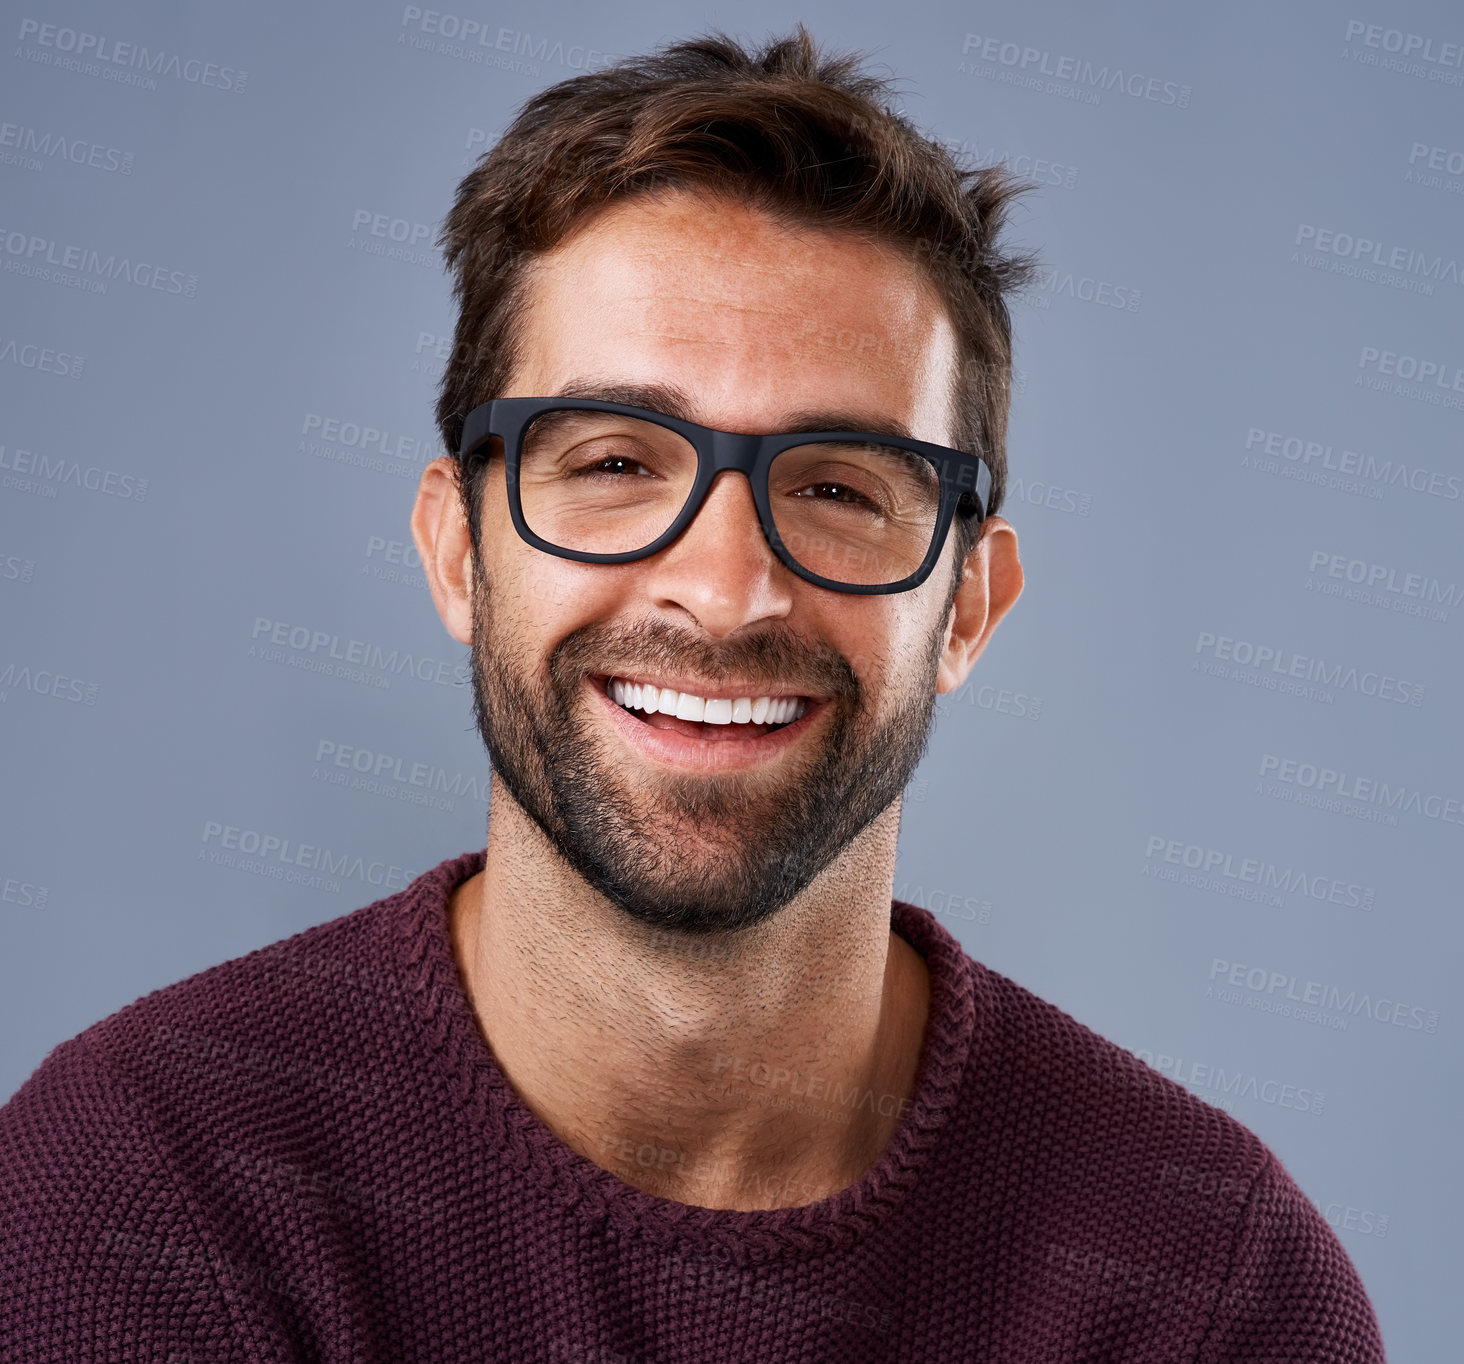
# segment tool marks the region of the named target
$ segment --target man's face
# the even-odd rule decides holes
[[[950,540],[933,575],[917,591],[868,597],[839,593],[804,582],[781,565],[760,534],[749,483],[740,473],[722,472],[690,529],[659,555],[627,565],[578,564],[528,547],[512,529],[501,459],[487,476],[473,611],[472,661],[478,724],[498,777],[575,871],[628,915],[651,927],[699,933],[731,931],[765,921],[800,892],[899,797],[926,747],[954,580]],[[534,266],[527,297],[522,358],[504,396],[598,396],[660,407],[643,390],[672,391],[688,419],[733,432],[780,432],[817,413],[838,429],[876,429],[893,419],[918,438],[947,444],[957,340],[938,295],[897,254],[847,236],[785,227],[748,208],[682,194],[617,204]],[[607,676],[663,683],[708,697],[793,693],[818,700],[788,729],[751,738],[745,725],[700,725],[620,707],[604,690]]]

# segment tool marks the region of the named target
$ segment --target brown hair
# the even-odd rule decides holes
[[[998,165],[963,171],[944,148],[890,107],[890,84],[863,71],[858,56],[822,54],[802,27],[754,53],[717,33],[555,84],[529,99],[500,140],[462,181],[440,237],[460,311],[436,413],[445,448],[456,459],[464,420],[470,409],[501,392],[518,361],[525,267],[611,201],[671,188],[735,196],[784,220],[846,231],[895,246],[922,264],[950,311],[961,345],[953,445],[985,457],[994,475],[988,514],[1003,503],[1012,331],[1005,295],[1029,282],[1037,265],[1032,254],[1002,253],[997,244],[1009,203],[1027,188]],[[479,551],[480,507],[487,460],[457,470],[475,554]],[[957,568],[977,538],[974,506],[964,499],[956,522]]]

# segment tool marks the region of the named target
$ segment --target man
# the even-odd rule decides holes
[[[3,1112],[0,1320],[15,1358],[223,1360],[1379,1360],[1383,1353],[1367,1295],[1332,1232],[1254,1135],[965,953],[926,911],[891,899],[901,793],[926,747],[935,696],[960,686],[1023,587],[1015,530],[999,516],[1011,338],[1004,298],[1030,266],[997,246],[1014,185],[996,170],[965,174],[880,103],[885,92],[851,61],[821,59],[803,32],[754,54],[721,39],[688,44],[544,91],[464,182],[443,234],[461,314],[438,415],[450,451],[423,471],[411,525],[443,623],[472,653],[477,719],[495,769],[488,848],[446,861],[399,894],[147,996],[54,1051]]]

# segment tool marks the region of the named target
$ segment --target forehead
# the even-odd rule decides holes
[[[532,265],[527,277],[522,353],[510,393],[544,397],[577,380],[667,384],[687,391],[705,422],[725,429],[776,430],[778,413],[838,407],[895,417],[921,438],[945,442],[958,355],[957,338],[944,303],[917,265],[891,247],[845,233],[786,223],[739,203],[676,192],[617,203]]]

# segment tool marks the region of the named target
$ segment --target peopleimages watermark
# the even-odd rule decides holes
[[[242,95],[247,87],[247,71],[170,51],[29,18],[21,18],[17,39],[24,45],[14,55],[33,62],[151,91],[157,89],[160,78]]]
[[[21,123],[0,121],[0,164],[13,164],[29,170],[41,170],[51,163],[63,162],[110,173],[129,175],[133,173],[136,153],[86,138],[71,136],[53,131],[42,131]]]
[[[617,60],[615,55],[586,45],[534,37],[528,32],[501,27],[477,19],[415,5],[404,6],[396,44],[500,69],[535,75],[541,74],[541,64],[588,72],[607,67]]]
[[[1190,670],[1331,704],[1333,691],[1348,691],[1370,698],[1416,708],[1422,706],[1426,688],[1421,684],[1350,664],[1337,663],[1273,646],[1200,630]]]
[[[1464,475],[1426,467],[1393,457],[1383,459],[1327,442],[1251,426],[1247,431],[1241,467],[1376,500],[1384,499],[1387,488],[1411,492],[1449,502],[1464,503]]]
[[[1375,900],[1375,888],[1318,873],[1314,869],[1277,863],[1195,843],[1187,843],[1155,834],[1147,838],[1142,875],[1278,907],[1282,906],[1281,894],[1299,894],[1319,902],[1371,911]]]
[[[420,554],[412,542],[373,535],[368,537],[360,572],[380,581],[397,583],[426,591],[427,583]]]
[[[85,357],[38,343],[14,337],[0,337],[0,364],[11,364],[19,368],[76,379],[80,379],[85,365]]]
[[[74,677],[51,668],[37,668],[27,663],[18,663],[11,660],[0,671],[0,703],[7,702],[12,691],[23,692],[56,700],[94,707],[99,693],[99,683]]]
[[[1372,66],[1453,86],[1464,86],[1464,43],[1440,40],[1430,35],[1422,35],[1351,18],[1346,24],[1343,56],[1361,65]]]
[[[149,488],[148,480],[123,471],[92,465],[83,466],[77,459],[49,455],[0,443],[0,486],[54,499],[59,489],[69,487],[102,494],[126,501],[144,502]]]
[[[1354,376],[1353,386],[1403,397],[1435,406],[1464,411],[1464,366],[1433,358],[1419,357],[1364,344],[1356,367],[1360,372]]]
[[[1441,189],[1449,193],[1464,195],[1464,149],[1457,149],[1421,142],[1411,143],[1403,182],[1426,188]]]
[[[214,1167],[215,1179],[250,1196],[264,1190],[271,1203],[286,1195],[303,1205],[325,1208],[330,1219],[356,1220],[366,1213],[444,1224],[453,1213],[451,1205],[423,1195],[381,1184],[362,1184],[342,1173],[309,1168],[260,1151],[215,1150]]]
[[[857,1085],[846,1088],[841,1081],[819,1074],[810,1074],[784,1066],[771,1066],[759,1059],[720,1054],[714,1058],[713,1075],[724,1084],[724,1092],[734,1092],[739,1085],[742,1093],[755,1092],[764,1106],[779,1107],[848,1124],[857,1110],[902,1120],[913,1106],[922,1116],[929,1111],[921,1101],[891,1093],[877,1094],[871,1089]]]
[[[1433,295],[1435,285],[1458,287],[1461,283],[1461,268],[1458,260],[1441,253],[1433,256],[1413,246],[1391,245],[1364,235],[1303,223],[1298,226],[1292,247],[1306,249],[1293,252],[1292,262],[1316,264],[1304,258],[1315,254],[1330,270],[1373,282],[1391,284],[1406,291]]]
[[[1078,1290],[1085,1295],[1131,1305],[1156,1303],[1154,1310],[1177,1316],[1183,1313],[1211,1317],[1218,1311],[1252,1320],[1271,1318],[1280,1309],[1281,1301],[1257,1289],[1200,1274],[1183,1273],[1169,1263],[1128,1261],[1086,1243],[1074,1246],[1048,1243],[1045,1263],[1037,1276],[1061,1287],[1065,1294]]]
[[[1439,1011],[1419,1005],[1409,1005],[1386,996],[1372,994],[1313,980],[1302,980],[1293,973],[1216,958],[1211,959],[1205,998],[1214,997],[1233,1003],[1238,1001],[1218,991],[1246,991],[1246,1006],[1317,1022],[1306,1014],[1320,1011],[1343,1017],[1341,1030],[1346,1029],[1346,1018],[1367,1018],[1375,1022],[1430,1035],[1437,1032]],[[1288,1005],[1302,1006],[1294,1011]]]
[[[629,1181],[643,1189],[667,1197],[685,1191],[690,1184],[716,1181],[723,1192],[754,1193],[759,1197],[785,1201],[791,1193],[804,1202],[821,1202],[839,1190],[791,1174],[743,1172],[741,1161],[728,1158],[714,1158],[701,1151],[690,1162],[685,1147],[606,1133],[602,1138],[596,1164],[634,1176]]]
[[[923,908],[937,917],[964,922],[990,924],[992,916],[992,902],[967,894],[934,888],[927,892],[923,886],[902,881],[896,883],[893,890],[893,898]]]
[[[24,908],[43,909],[46,905],[50,896],[50,890],[46,885],[16,877],[0,876],[0,903]]]
[[[1355,1232],[1381,1239],[1386,1238],[1391,1220],[1390,1215],[1336,1201],[1323,1204],[1316,1200],[1312,1200],[1334,1230]]]
[[[1306,589],[1359,604],[1375,606],[1437,622],[1447,622],[1447,610],[1464,602],[1464,589],[1457,583],[1444,584],[1437,578],[1331,552],[1324,548],[1310,551]]]
[[[1262,755],[1258,773],[1266,781],[1257,785],[1257,793],[1274,794],[1262,788],[1268,784],[1293,793],[1282,798],[1373,821],[1397,824],[1397,813],[1408,813],[1439,822],[1464,826],[1464,799],[1425,792],[1418,788],[1362,776],[1322,764],[1267,753]]]
[[[984,147],[975,141],[944,138],[931,134],[954,158],[979,166],[1001,166],[1015,175],[1044,187],[1052,187],[1075,190],[1079,176],[1078,168],[1071,164],[1046,157],[995,149],[988,145]]]
[[[97,1241],[108,1250],[110,1260],[122,1256],[140,1259],[149,1266],[149,1273],[174,1274],[181,1267],[222,1287],[228,1285],[230,1290],[252,1293],[263,1289],[277,1296],[301,1302],[324,1296],[322,1289],[310,1279],[286,1275],[281,1268],[230,1260],[214,1248],[157,1236],[145,1237],[137,1233],[106,1226],[101,1230]],[[204,1364],[203,1360],[171,1350],[161,1364]],[[166,1267],[158,1271],[151,1269],[154,1264]]]
[[[356,854],[340,853],[320,845],[300,842],[287,836],[233,825],[210,819],[204,822],[202,840],[197,860],[258,873],[290,883],[302,883],[312,888],[340,890],[340,879],[353,879],[388,890],[402,890],[419,874],[415,871]]]
[[[962,704],[1034,721],[1040,719],[1042,711],[1042,698],[1008,688],[999,688],[989,684],[979,684],[972,678],[963,683],[955,692],[941,698],[942,710]]]
[[[442,375],[445,364],[454,356],[455,343],[452,335],[420,330],[417,335],[413,350],[413,357],[408,372],[423,374],[435,385]]]
[[[1072,489],[1045,480],[1014,477],[1006,485],[1006,503],[1017,502],[1086,518],[1091,512],[1093,496],[1090,491]]]
[[[1228,1070],[1223,1066],[1141,1049],[1136,1049],[1133,1054],[1146,1064],[1189,1089],[1201,1091],[1201,1097],[1228,1112],[1232,1111],[1235,1099],[1246,1099],[1299,1112],[1320,1115],[1325,1105],[1325,1094],[1321,1091],[1235,1069]],[[1209,1099],[1210,1092],[1218,1097]]]
[[[1251,1201],[1254,1178],[1178,1161],[1166,1160],[1160,1164],[1156,1183],[1164,1188],[1172,1205],[1182,1205],[1211,1214],[1218,1213],[1231,1221],[1244,1219],[1250,1228],[1265,1222],[1287,1229],[1291,1224],[1289,1214],[1262,1213]],[[1353,1232],[1382,1239],[1388,1235],[1390,1215],[1337,1200],[1324,1202],[1307,1194],[1307,1198],[1335,1230]]]
[[[29,584],[34,581],[36,565],[36,560],[0,552],[0,582],[14,582],[24,584]]]
[[[258,616],[254,622],[248,656],[354,680],[369,680],[369,673],[379,673],[388,687],[392,676],[409,676],[425,682],[452,687],[467,685],[471,677],[466,661],[438,660],[425,655],[351,638],[345,639],[337,633]]]
[[[302,422],[297,452],[303,454],[372,471],[413,478],[434,458],[445,453],[437,436],[415,437],[396,433],[371,423],[315,412],[307,412]]]
[[[323,738],[316,745],[312,777],[330,784],[450,811],[454,809],[457,798],[487,803],[490,795],[490,775],[476,776],[460,772],[452,773],[439,766]]]
[[[1039,269],[1031,302],[1035,308],[1048,308],[1052,297],[1063,297],[1111,309],[1135,313],[1139,311],[1144,291],[1132,286],[1090,276],[1081,276],[1071,271],[1053,269]]]
[[[366,208],[358,208],[353,211],[351,235],[346,242],[346,248],[363,254],[374,255],[430,268],[437,268],[440,263],[435,251],[429,248],[435,233],[432,225],[382,213]]]
[[[1114,92],[1138,100],[1185,109],[1190,105],[1191,86],[1106,64],[1099,66],[1088,60],[990,36],[965,33],[958,71],[1089,104],[1100,104],[1104,92]]]
[[[143,1065],[163,1071],[218,1075],[225,1068],[252,1071],[276,1085],[298,1081],[328,1091],[348,1101],[355,1101],[368,1094],[378,1101],[389,1092],[387,1082],[377,1073],[344,1070],[315,1065],[298,1054],[277,1052],[258,1045],[242,1045],[232,1039],[211,1035],[187,1027],[158,1025],[153,1030],[154,1050],[143,1058]]]
[[[179,270],[166,268],[111,251],[104,256],[102,251],[0,226],[0,266],[5,272],[91,293],[106,294],[111,283],[120,282],[145,290],[189,298],[197,296],[198,276]]]

